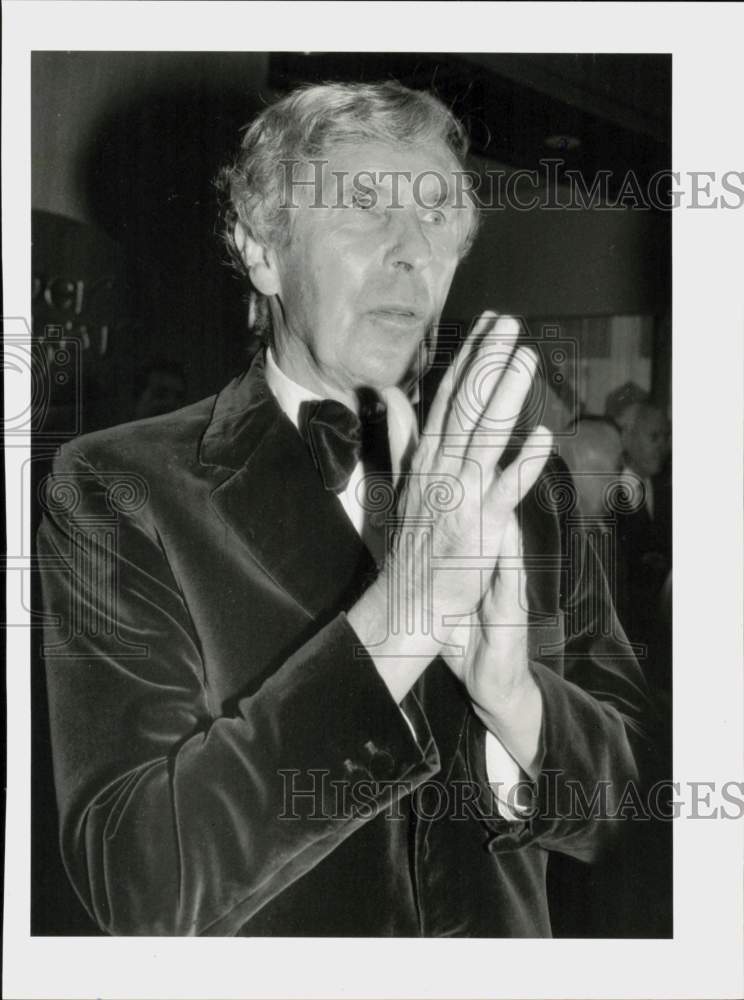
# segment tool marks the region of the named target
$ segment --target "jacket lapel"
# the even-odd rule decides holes
[[[240,542],[246,545],[265,573],[313,618],[331,616],[348,607],[376,575],[375,563],[348,518],[336,494],[325,489],[304,442],[267,387],[264,372],[264,357],[261,351],[244,377],[230,384],[217,399],[212,419],[202,441],[199,458],[203,465],[221,467],[231,472],[213,491],[209,501]]]

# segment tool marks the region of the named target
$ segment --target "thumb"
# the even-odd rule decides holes
[[[497,627],[491,632],[498,632],[499,628],[508,627],[526,627],[527,620],[526,573],[524,567],[522,538],[516,514],[512,512],[505,525],[497,570],[494,576],[487,599],[488,605],[487,613],[488,623]]]

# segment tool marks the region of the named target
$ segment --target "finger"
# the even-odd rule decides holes
[[[516,559],[521,556],[521,533],[516,512],[512,511],[505,519],[500,556],[510,560]]]
[[[519,347],[502,373],[496,389],[471,436],[466,459],[474,461],[482,467],[484,483],[491,483],[500,475],[499,461],[511,437],[531,389],[538,365],[537,354],[529,347]]]
[[[480,320],[467,340],[467,348],[458,358],[459,362],[455,396],[445,424],[444,433],[458,435],[472,433],[479,427],[505,372],[509,369],[514,349],[520,330],[520,324],[514,317],[496,317],[494,313],[488,322]],[[492,330],[487,329],[490,321]]]
[[[467,370],[468,360],[476,350],[489,326],[498,320],[498,314],[488,310],[482,313],[465,339],[462,346],[445,373],[439,385],[426,422],[426,434],[434,435],[438,439],[442,437],[455,393],[455,389],[462,377],[463,371]]]
[[[504,531],[498,569],[493,580],[490,597],[490,615],[492,623],[502,626],[524,626],[527,622],[526,576],[524,568],[522,539],[516,515],[512,513],[508,519]]]
[[[500,314],[493,310],[484,310],[480,315],[473,325],[466,338],[465,342],[468,343],[478,345],[486,331],[502,318],[507,317],[500,317]]]
[[[507,514],[496,517],[487,518],[484,527],[483,535],[484,539],[484,554],[494,559],[494,568],[490,576],[489,589],[492,589],[498,576],[499,568],[508,565],[520,554],[517,521],[517,514],[510,510]]]
[[[529,347],[521,346],[516,350],[503,370],[479,424],[478,430],[503,436],[506,442],[511,434],[533,383],[538,366],[537,353]]]
[[[553,440],[551,432],[545,427],[539,426],[530,433],[516,458],[499,474],[495,478],[486,495],[486,505],[495,514],[513,510],[527,495],[541,474],[551,453]]]

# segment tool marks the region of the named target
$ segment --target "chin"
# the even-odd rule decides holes
[[[412,362],[409,355],[403,356],[397,358],[385,357],[368,357],[363,369],[359,373],[359,385],[380,390],[397,386],[411,370]]]
[[[418,354],[422,341],[419,337],[414,343],[401,341],[384,349],[377,345],[373,348],[367,347],[363,362],[359,369],[362,380],[361,384],[378,389],[388,388],[399,385],[403,380],[410,377],[412,372],[418,370]]]

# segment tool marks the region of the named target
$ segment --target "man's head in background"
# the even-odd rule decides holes
[[[612,421],[599,417],[585,417],[578,421],[573,428],[574,434],[566,438],[561,447],[561,453],[571,471],[579,499],[581,511],[588,515],[605,515],[609,513],[605,500],[613,481],[617,479],[622,468],[622,444],[620,432]]]
[[[478,218],[471,199],[463,191],[467,140],[463,127],[436,97],[390,82],[379,84],[330,84],[300,88],[267,108],[245,133],[236,161],[220,175],[220,187],[225,198],[224,235],[234,264],[251,285],[254,318],[288,374],[320,392],[343,396],[362,386],[380,388],[410,382],[437,326],[456,267],[474,240]]]
[[[635,403],[648,401],[648,392],[643,389],[635,381],[629,380],[609,392],[605,400],[604,416],[617,423],[620,416],[627,407]]]
[[[661,470],[669,451],[669,442],[670,430],[668,418],[659,408],[646,401],[629,404],[616,418],[621,431],[626,466],[641,478],[646,479],[656,476]]]
[[[186,393],[186,383],[184,369],[179,363],[164,359],[157,359],[140,368],[136,375],[133,397],[135,401],[134,416],[138,419],[155,416],[180,408],[185,403]]]

